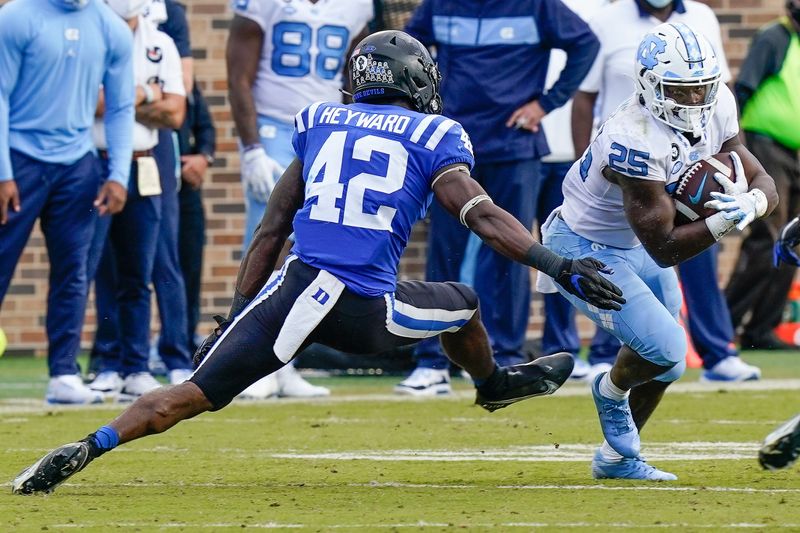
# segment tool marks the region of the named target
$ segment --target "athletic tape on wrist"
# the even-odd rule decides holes
[[[749,192],[753,197],[755,202],[756,216],[758,218],[762,217],[766,212],[768,206],[768,202],[766,196],[763,191],[757,188],[753,188]]]
[[[724,212],[719,212],[705,219],[707,227],[716,241],[718,241],[725,235],[735,228],[736,222],[735,220],[729,220],[724,218]]]

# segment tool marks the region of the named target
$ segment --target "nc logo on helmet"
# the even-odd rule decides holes
[[[639,61],[647,70],[651,70],[658,65],[657,55],[666,52],[667,42],[655,35],[649,33],[640,44],[638,52],[638,56]]]

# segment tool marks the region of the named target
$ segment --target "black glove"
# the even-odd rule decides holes
[[[212,332],[198,347],[193,356],[192,361],[195,370],[205,358],[218,339],[219,339],[227,328],[231,325],[232,321],[219,315],[212,316],[218,325]]]
[[[590,257],[576,260],[565,259],[561,267],[560,273],[553,279],[568,292],[589,303],[601,309],[610,310],[621,310],[621,305],[627,301],[622,297],[622,291],[617,286],[598,273],[613,274],[612,270],[596,259]]]

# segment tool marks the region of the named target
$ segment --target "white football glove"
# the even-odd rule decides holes
[[[713,199],[703,204],[707,208],[715,209],[723,214],[723,218],[730,221],[735,221],[737,229],[742,230],[754,220],[764,215],[767,208],[767,199],[763,192],[758,189],[748,190],[749,185],[740,159],[736,152],[730,152],[734,167],[734,182],[719,172],[715,173],[714,178],[723,188],[724,193],[716,192],[710,193]]]
[[[259,202],[266,203],[277,181],[283,173],[285,169],[276,161],[268,156],[262,146],[258,146],[244,152],[241,156],[241,170],[242,182],[246,190]]]

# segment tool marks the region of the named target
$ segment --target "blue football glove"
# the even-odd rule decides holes
[[[774,245],[773,250],[773,265],[777,268],[781,261],[794,266],[800,266],[800,257],[795,250],[800,242],[800,217],[796,217],[785,225]]]

